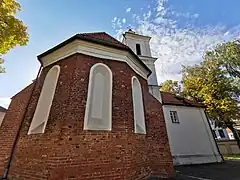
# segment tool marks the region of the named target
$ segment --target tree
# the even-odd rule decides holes
[[[239,104],[239,99],[240,79],[240,42],[238,39],[237,41],[233,41],[217,45],[215,49],[211,51],[206,52],[205,57],[205,59],[210,59],[214,60],[220,64],[222,72],[226,74],[224,76],[231,77],[232,81],[231,85],[235,86],[236,90],[237,88],[238,93],[234,94],[233,92],[232,97],[232,98],[237,101],[238,106]],[[238,141],[238,145],[240,145],[239,137],[236,133],[238,132],[234,129],[235,123],[236,122],[231,121],[229,117],[228,120],[223,123],[224,124],[231,129],[234,134],[235,137]],[[239,119],[238,114],[239,116],[239,107],[236,107],[236,119]]]
[[[160,85],[161,86],[160,90],[165,92],[169,92],[173,94],[178,95],[181,93],[181,86],[179,82],[177,81],[169,80],[167,80]]]
[[[207,110],[209,115],[211,119],[220,122],[226,122],[238,118],[238,104],[239,88],[233,83],[233,79],[225,74],[220,65],[214,60],[204,60],[200,65],[196,65],[192,67],[183,67],[183,79],[184,93],[186,94],[195,100],[203,103],[207,106]]]
[[[239,139],[234,128],[234,124],[233,120],[239,119],[239,103],[240,87],[238,83],[239,81],[240,49],[238,44],[237,47],[235,42],[230,42],[223,44],[219,45],[211,51],[207,51],[201,64],[190,67],[183,67],[183,73],[182,71],[183,79],[184,93],[191,97],[195,100],[202,102],[207,105],[207,111],[209,115],[210,119],[215,120],[220,126],[224,125],[228,127],[233,131],[235,137],[239,143]]]
[[[23,46],[24,44],[25,46],[28,41],[28,34],[26,31],[27,27],[23,24],[24,23],[15,17],[17,11],[21,11],[21,7],[19,3],[18,3],[14,0],[1,0],[0,3],[0,72],[4,72],[4,68],[1,65],[4,62],[1,56],[5,54],[11,49],[17,45]]]
[[[232,77],[235,78],[237,77],[240,78],[240,41],[231,41],[229,42],[220,44],[216,46],[216,48],[211,51],[207,51],[205,54],[204,58],[207,59],[209,59],[217,61],[225,71],[227,73]]]

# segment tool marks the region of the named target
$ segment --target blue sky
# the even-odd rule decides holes
[[[77,33],[85,32],[104,31],[118,38],[130,27],[140,33],[148,35],[153,37],[151,42],[152,54],[160,59],[155,63],[159,82],[169,79],[181,80],[181,65],[192,65],[200,62],[203,52],[207,49],[212,47],[218,43],[235,39],[240,38],[240,18],[239,14],[240,0],[234,0],[229,1],[223,0],[130,0],[89,0],[85,1],[81,0],[61,0],[57,1],[41,0],[19,0],[23,10],[16,15],[28,26],[28,31],[30,38],[28,45],[23,47],[17,47],[13,49],[5,56],[4,54],[6,73],[0,75],[0,105],[6,107],[8,106],[11,97],[31,82],[35,77],[40,65],[36,58],[37,55]]]

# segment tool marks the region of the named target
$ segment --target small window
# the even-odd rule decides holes
[[[222,129],[218,130],[218,131],[221,138],[225,138],[225,135]]]
[[[179,119],[177,113],[177,111],[170,111],[170,116],[173,124],[174,123],[179,123]]]
[[[141,51],[140,44],[136,44],[136,49],[137,55],[141,55]]]

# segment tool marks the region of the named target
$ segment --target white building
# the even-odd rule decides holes
[[[161,92],[162,102],[163,106],[164,116],[166,123],[170,146],[171,152],[173,157],[173,161],[175,165],[191,164],[197,164],[210,163],[221,162],[222,160],[220,153],[215,141],[209,125],[208,120],[204,111],[204,106],[201,104],[193,102],[178,96],[174,96],[172,93]]]
[[[7,109],[4,108],[0,106],[0,127],[1,125],[1,124],[6,113]]]
[[[160,91],[159,92],[160,86],[158,86],[158,85],[155,67],[155,64],[154,64],[157,59],[157,58],[152,57],[150,47],[150,41],[151,37],[147,36],[140,35],[135,33],[135,32],[130,29],[129,31],[124,33],[123,36],[123,43],[129,47],[148,67],[152,72],[148,78],[148,82],[149,92],[157,99],[161,102]]]
[[[231,130],[228,128],[219,127],[215,125],[215,121],[211,121],[211,120],[209,121],[213,132],[214,138],[218,140],[233,140],[235,139],[233,134]]]
[[[182,100],[177,99],[169,93],[163,93],[160,95],[160,87],[158,85],[154,61],[155,62],[158,59],[151,57],[150,42],[151,37],[141,35],[137,34],[131,30],[130,30],[123,35],[123,43],[130,47],[149,68],[152,72],[148,79],[148,84],[150,93],[158,100],[163,104],[163,108],[168,134],[171,151],[174,159],[174,164],[195,164],[204,163],[221,162],[222,160],[217,147],[204,112],[204,108],[198,104],[193,105],[189,102],[183,103]]]

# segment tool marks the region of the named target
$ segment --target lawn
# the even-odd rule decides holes
[[[235,159],[240,160],[240,154],[238,155],[224,155],[224,159],[229,160],[234,160]]]

